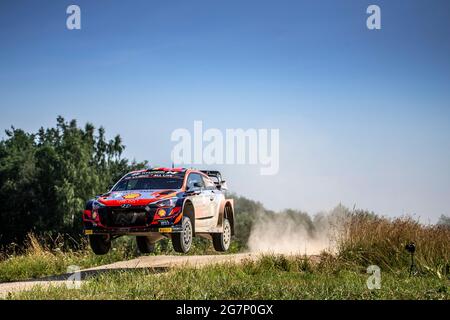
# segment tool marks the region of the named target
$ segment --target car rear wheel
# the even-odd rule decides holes
[[[185,253],[187,253],[192,245],[193,231],[191,219],[188,217],[184,216],[182,220],[182,232],[172,234],[172,243],[173,247],[176,252]]]
[[[212,234],[213,245],[215,250],[220,252],[224,252],[228,250],[230,246],[231,242],[231,226],[229,220],[226,218],[224,218],[223,225],[223,232],[221,233],[216,233]]]
[[[103,235],[90,235],[89,238],[90,246],[93,251],[96,255],[103,255],[108,253],[111,247],[111,240],[109,236]]]
[[[145,236],[137,236],[136,238],[137,246],[140,252],[144,254],[146,254],[154,252],[155,248],[155,243],[151,242],[149,238]]]

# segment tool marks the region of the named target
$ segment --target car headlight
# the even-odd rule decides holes
[[[106,206],[97,201],[94,201],[92,204],[91,218],[94,220],[96,220],[98,216],[98,211],[101,207],[102,208]]]
[[[97,201],[94,201],[92,205],[92,209],[94,210],[98,210],[100,208],[104,207],[104,205]]]
[[[172,197],[174,198],[170,198],[162,200],[152,204],[152,205],[156,205],[158,207],[173,207],[175,206],[178,199],[177,197]]]

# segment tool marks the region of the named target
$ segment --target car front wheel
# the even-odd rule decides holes
[[[172,244],[175,251],[181,253],[187,253],[192,245],[193,231],[191,219],[188,217],[184,216],[182,220],[182,232],[172,234]]]

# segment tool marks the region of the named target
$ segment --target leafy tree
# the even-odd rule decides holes
[[[66,123],[63,117],[59,116],[55,127],[45,129],[41,127],[37,133],[27,133],[20,129],[6,130],[6,139],[0,141],[0,210],[0,243],[4,244],[13,241],[21,242],[29,231],[40,233],[64,233],[79,234],[81,226],[80,217],[86,200],[106,190],[126,172],[144,167],[145,163],[132,163],[121,157],[125,148],[119,135],[106,141],[105,130],[101,127],[97,130],[88,122],[82,130],[77,125],[76,119]]]

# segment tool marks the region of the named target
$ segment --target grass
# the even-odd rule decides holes
[[[4,255],[3,259],[0,259],[0,282],[6,282],[33,279],[66,273],[69,266],[76,265],[82,269],[134,258],[140,255],[138,251],[133,237],[123,237],[113,241],[113,248],[108,254],[101,256],[95,255],[89,247],[87,239],[77,245],[80,249],[76,250],[64,249],[63,241],[58,240],[48,245],[43,239],[39,239],[32,234],[29,234],[25,252],[14,254]],[[217,254],[208,241],[201,239],[196,239],[190,254]],[[178,255],[173,249],[169,240],[163,240],[158,243],[154,254],[165,254]],[[229,252],[237,252],[238,248],[234,245]]]
[[[241,264],[214,265],[199,269],[188,267],[179,267],[162,274],[155,274],[148,270],[117,271],[94,275],[83,284],[80,290],[69,290],[64,287],[38,288],[8,296],[12,299],[445,299],[450,300],[450,245],[450,227],[440,225],[423,225],[407,217],[392,220],[364,212],[347,212],[337,221],[343,221],[342,229],[337,238],[337,251],[332,254],[323,252],[318,263],[300,256],[265,255],[257,261],[247,261]],[[67,267],[74,264],[84,268],[132,258],[138,255],[133,239],[122,238],[115,241],[113,250],[107,255],[98,257],[92,254],[85,242],[77,251],[63,250],[57,246],[43,246],[35,237],[31,236],[25,253],[5,256],[0,260],[0,282],[26,279],[66,273]],[[381,290],[368,290],[366,283],[369,276],[365,269],[370,265],[378,265],[381,270]],[[197,239],[191,254],[216,254],[208,241]],[[415,260],[417,267],[413,277],[409,276],[410,257],[404,246],[411,241],[416,244]],[[156,254],[174,254],[169,241],[162,241],[158,245]],[[238,251],[239,247],[234,245],[232,252]]]
[[[26,246],[26,251],[22,254],[11,254],[0,260],[0,282],[6,282],[30,279],[53,275],[63,274],[67,272],[67,268],[71,265],[75,265],[86,268],[111,263],[131,258],[135,255],[133,249],[126,242],[116,245],[110,253],[104,256],[97,256],[85,248],[87,244],[82,244],[84,249],[78,250],[63,250],[58,244],[52,248],[38,240],[34,235],[30,234]]]
[[[296,299],[450,299],[450,289],[448,280],[429,275],[410,278],[406,272],[394,273],[390,272],[382,273],[381,290],[368,290],[366,283],[368,275],[360,270],[347,270],[331,271],[322,265],[309,262],[303,257],[287,257],[270,255],[261,257],[258,261],[248,261],[242,264],[232,264],[216,265],[198,269],[190,267],[180,267],[163,274],[156,274],[145,270],[123,271],[97,275],[85,282],[80,289],[67,290],[64,286],[44,289],[38,287],[26,292],[10,295],[8,299],[281,299],[285,300]]]
[[[367,266],[372,264],[377,265],[382,269],[392,271],[408,268],[411,263],[411,256],[405,250],[406,244],[413,242],[416,246],[416,251],[414,257],[418,272],[433,275],[439,278],[444,278],[449,275],[450,261],[450,227],[442,225],[423,225],[409,217],[398,218],[393,220],[364,213],[354,213],[347,217],[343,232],[338,242],[338,256],[339,260],[352,264]]]

